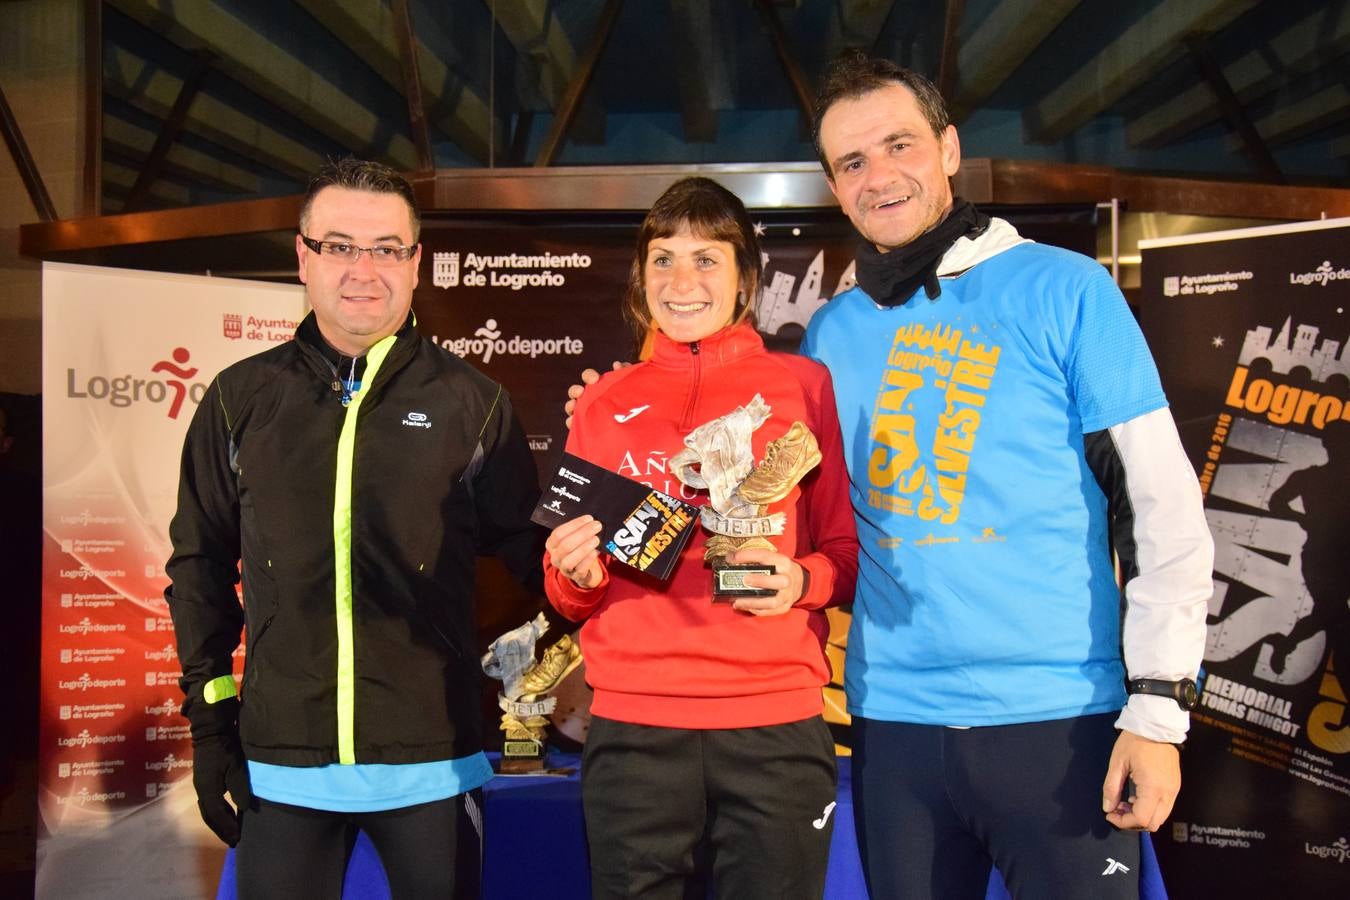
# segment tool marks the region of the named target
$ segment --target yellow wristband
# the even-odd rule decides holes
[[[228,698],[237,696],[237,687],[232,675],[223,675],[208,681],[203,687],[203,699],[209,704],[213,704]]]

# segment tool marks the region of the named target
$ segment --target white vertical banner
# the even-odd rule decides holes
[[[36,891],[37,898],[184,898],[213,896],[225,849],[199,819],[192,785],[189,728],[180,714],[179,667],[164,591],[183,435],[208,385],[222,367],[290,339],[307,306],[301,286],[46,263],[43,269],[43,436],[44,470],[41,715],[39,757],[39,832]]]

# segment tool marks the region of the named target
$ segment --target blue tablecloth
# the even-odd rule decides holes
[[[587,900],[591,894],[576,755],[551,754],[550,765],[574,769],[568,776],[497,776],[485,786],[484,900],[534,900],[544,894],[556,900]],[[861,871],[852,816],[850,759],[839,758],[839,790],[825,895],[828,900],[864,900],[867,896]],[[344,900],[389,900],[389,890],[379,859],[364,833],[357,840],[345,881]],[[1151,841],[1145,835],[1142,843],[1141,900],[1167,900]],[[230,850],[220,879],[217,900],[236,900],[233,854]],[[986,900],[1009,900],[1009,894],[996,870],[992,875]]]

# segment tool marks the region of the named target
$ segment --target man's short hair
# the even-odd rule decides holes
[[[404,176],[395,170],[378,162],[359,159],[349,156],[336,160],[330,160],[313,177],[303,198],[299,218],[299,226],[302,233],[308,233],[309,216],[314,199],[322,189],[331,187],[380,193],[396,194],[408,204],[413,243],[419,240],[421,219],[412,185]]]
[[[940,137],[951,122],[950,115],[945,102],[934,84],[922,75],[886,59],[871,57],[861,50],[853,49],[844,52],[828,66],[815,101],[813,120],[813,141],[819,159],[828,177],[834,177],[820,140],[821,123],[827,111],[837,102],[855,99],[897,83],[911,91],[935,136]]]

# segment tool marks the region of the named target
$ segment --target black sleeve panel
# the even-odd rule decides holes
[[[1107,500],[1112,545],[1119,559],[1123,580],[1127,583],[1138,574],[1138,556],[1135,532],[1135,516],[1127,488],[1127,477],[1124,462],[1108,429],[1084,434],[1086,460]]]
[[[177,510],[169,529],[173,551],[165,569],[171,583],[164,593],[174,624],[178,654],[184,674],[179,682],[187,698],[184,709],[196,728],[193,705],[201,703],[201,687],[211,679],[232,673],[232,654],[239,643],[245,617],[234,587],[239,582],[240,535],[238,491],[231,458],[233,448],[225,403],[218,378],[206,392],[189,426],[182,457]]]
[[[473,478],[472,489],[479,522],[479,554],[497,556],[521,585],[537,596],[543,595],[542,554],[546,535],[543,528],[529,521],[539,496],[537,471],[527,440],[507,394],[501,390],[484,426],[480,441],[483,456],[480,468]]]

